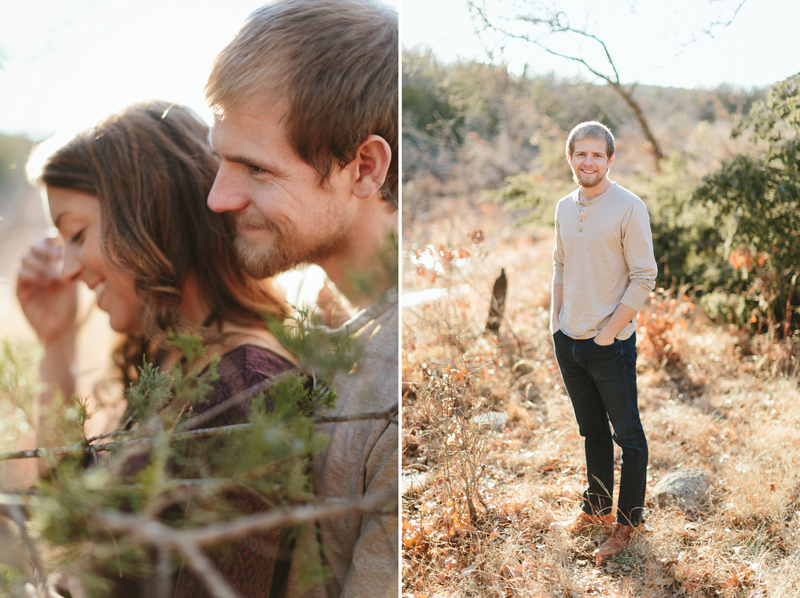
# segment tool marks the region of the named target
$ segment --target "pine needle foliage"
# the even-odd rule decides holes
[[[269,330],[289,352],[293,354],[299,362],[301,370],[308,373],[314,381],[331,379],[336,372],[349,372],[357,361],[358,355],[358,348],[346,329],[333,333],[322,325],[318,316],[306,307],[296,307],[296,313],[288,317],[288,325],[272,315],[266,315],[263,320]]]
[[[213,357],[207,367],[202,369],[191,366],[206,356],[206,349],[199,337],[190,334],[169,332],[168,336],[170,343],[184,355],[184,359],[167,372],[160,371],[158,367],[144,360],[140,372],[139,381],[125,390],[125,397],[130,407],[133,422],[138,423],[160,412],[178,396],[194,404],[202,404],[217,378],[216,369],[220,356]],[[189,368],[188,373],[183,374],[184,364]]]
[[[316,366],[311,377],[300,372],[278,377],[247,401],[247,420],[209,430],[210,424],[188,425],[205,400],[218,377],[216,356],[205,368],[191,366],[205,362],[205,348],[199,337],[171,333],[169,341],[183,353],[185,359],[167,372],[143,360],[138,381],[124,391],[129,407],[125,420],[105,446],[83,436],[83,425],[91,415],[85,401],[73,396],[62,403],[77,451],[57,460],[49,450],[45,455],[52,468],[26,496],[30,533],[48,574],[57,573],[76,581],[89,596],[113,596],[120,580],[149,580],[158,574],[154,555],[160,548],[133,537],[119,537],[102,524],[102,514],[117,513],[141,517],[142,522],[156,521],[178,532],[231,521],[258,512],[315,501],[310,476],[311,456],[325,448],[328,438],[315,431],[315,412],[334,406],[335,395],[323,375],[330,377],[337,369],[351,369],[355,353],[345,334],[329,338],[319,333],[304,311],[295,317],[291,329],[272,323],[276,335],[305,362]],[[6,343],[0,375],[4,399],[19,387],[13,370],[19,358]],[[180,555],[167,555],[174,576],[181,563]]]
[[[347,274],[354,285],[357,293],[367,296],[376,288],[386,286],[390,287],[397,283],[399,270],[398,266],[399,246],[397,235],[391,231],[377,253],[378,264],[376,268],[363,271],[350,270]]]
[[[32,348],[24,349],[16,349],[5,339],[0,346],[0,440],[0,447],[9,448],[23,434],[27,433],[33,421],[32,405],[34,396],[37,391],[36,385],[32,383],[35,364],[39,357],[38,352]]]

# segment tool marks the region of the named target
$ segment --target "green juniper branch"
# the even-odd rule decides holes
[[[143,361],[138,381],[124,391],[129,407],[118,430],[86,438],[82,425],[89,415],[85,404],[71,396],[69,426],[81,434],[62,447],[0,452],[0,460],[46,458],[52,469],[29,491],[0,494],[0,509],[29,518],[30,544],[44,556],[41,577],[58,573],[87,596],[112,596],[121,580],[152,579],[163,589],[172,583],[174,556],[178,554],[213,596],[236,596],[215,564],[198,548],[255,531],[308,524],[315,519],[351,511],[383,509],[390,503],[396,509],[397,497],[371,497],[352,503],[316,504],[311,485],[311,458],[326,446],[326,438],[317,431],[316,423],[379,419],[397,423],[398,404],[384,411],[342,415],[333,413],[336,395],[328,382],[337,371],[351,371],[357,353],[346,330],[339,334],[322,334],[301,315],[292,329],[272,331],[293,349],[309,374],[293,368],[212,406],[206,403],[216,377],[217,358],[205,369],[191,366],[205,355],[199,339],[173,334],[169,340],[186,355],[185,363],[164,371]],[[154,545],[138,534],[154,528],[176,540]],[[101,516],[135,526],[139,532],[121,534]],[[87,454],[106,454],[87,468]],[[232,407],[238,415],[244,405],[249,416],[230,419]],[[212,427],[224,413],[231,425]],[[156,557],[147,547],[156,548]]]
[[[93,445],[88,445],[83,442],[73,445],[46,449],[40,448],[18,451],[10,451],[0,452],[0,461],[51,456],[62,456],[112,451],[138,444],[152,441],[152,437],[142,437],[125,441]],[[335,423],[376,419],[383,419],[396,423],[397,403],[388,409],[377,412],[366,412],[352,415],[330,416],[321,416],[310,418],[314,423]],[[171,435],[171,439],[180,440],[213,436],[217,434],[232,433],[253,428],[250,423],[199,429],[191,429]],[[116,432],[121,436],[123,432]],[[124,432],[126,434],[132,434],[132,432]],[[95,436],[92,440],[99,438]]]

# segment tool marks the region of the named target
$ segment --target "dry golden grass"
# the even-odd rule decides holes
[[[553,356],[548,326],[551,232],[509,228],[510,218],[495,207],[484,206],[478,215],[464,208],[407,229],[403,271],[405,293],[434,288],[457,289],[439,299],[403,309],[404,473],[427,474],[426,483],[404,496],[404,543],[403,594],[408,598],[589,596],[650,597],[794,597],[800,594],[800,393],[795,363],[796,347],[747,337],[709,323],[683,290],[654,294],[639,319],[639,374],[640,408],[650,447],[649,488],[670,471],[694,466],[710,473],[713,484],[697,511],[683,512],[675,507],[661,508],[647,500],[646,531],[636,537],[625,552],[595,568],[592,552],[606,535],[602,530],[575,539],[549,529],[552,521],[571,518],[579,509],[585,474],[582,443]],[[447,492],[424,419],[426,386],[451,365],[469,362],[475,399],[486,410],[508,414],[508,423],[499,429],[484,425],[485,447],[475,521],[468,517],[463,498]],[[503,266],[509,279],[506,320],[497,339],[484,333],[492,282]],[[432,281],[431,269],[414,267],[410,237],[421,251],[430,243],[441,267]]]

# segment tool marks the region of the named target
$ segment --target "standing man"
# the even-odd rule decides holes
[[[597,562],[623,551],[632,532],[641,522],[645,496],[648,455],[647,443],[639,417],[636,381],[635,317],[654,286],[657,271],[647,209],[638,197],[606,177],[615,157],[614,138],[610,130],[599,122],[583,122],[571,131],[566,144],[566,155],[579,189],[560,200],[556,208],[554,266],[551,321],[556,357],[584,441],[588,487],[584,493],[582,511],[573,521],[555,524],[577,534],[594,524],[614,525],[611,535],[595,552]],[[622,449],[622,467],[616,523],[612,514],[614,479],[614,449],[612,438]]]
[[[309,262],[321,266],[350,303],[364,310],[338,330],[358,339],[362,355],[352,372],[337,374],[332,381],[338,395],[334,414],[343,416],[389,410],[398,403],[398,293],[396,240],[398,228],[398,15],[392,8],[369,0],[280,0],[256,10],[228,46],[216,57],[206,88],[207,100],[216,113],[210,140],[222,163],[207,202],[212,211],[229,213],[235,226],[240,259],[250,274],[261,279]],[[398,514],[355,513],[319,521],[315,534],[299,537],[288,574],[287,596],[339,597],[395,597],[398,592]],[[397,418],[330,423],[321,430],[331,437],[327,450],[313,459],[314,489],[319,498],[340,502],[397,493],[399,471]],[[327,571],[324,582],[309,584],[309,571]]]

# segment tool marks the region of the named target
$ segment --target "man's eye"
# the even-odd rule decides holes
[[[249,169],[255,174],[259,174],[267,172],[266,170],[258,166],[252,165],[253,164],[249,165]]]

